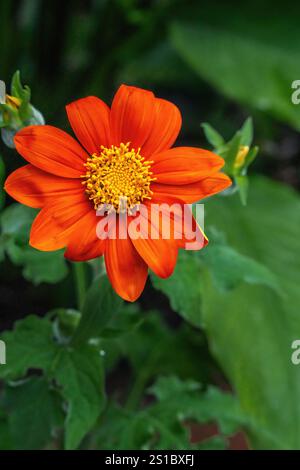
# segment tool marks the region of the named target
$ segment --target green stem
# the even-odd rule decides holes
[[[87,286],[86,276],[85,263],[78,262],[74,262],[73,265],[73,273],[75,281],[76,290],[77,298],[77,305],[79,310],[81,311],[84,302]]]
[[[160,349],[160,343],[158,346],[152,353],[149,357],[148,361],[144,365],[141,371],[137,377],[129,394],[127,400],[125,407],[128,410],[132,411],[137,408],[141,400],[145,388],[153,373],[153,369],[157,360],[159,357],[161,352]]]

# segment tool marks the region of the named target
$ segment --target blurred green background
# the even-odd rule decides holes
[[[0,5],[0,79],[8,83],[16,69],[20,69],[22,81],[31,87],[33,104],[44,114],[47,123],[69,130],[64,105],[74,99],[93,94],[109,102],[121,82],[146,88],[177,104],[183,114],[183,128],[177,143],[210,148],[200,124],[209,121],[228,141],[250,114],[254,120],[254,144],[260,147],[259,155],[251,169],[248,206],[243,207],[237,195],[214,198],[206,204],[206,229],[212,242],[203,254],[182,254],[173,277],[165,282],[152,277],[137,307],[124,313],[124,318],[143,318],[144,323],[120,340],[102,338],[101,346],[106,352],[107,389],[110,399],[122,404],[128,394],[127,411],[110,406],[89,436],[68,434],[68,447],[101,448],[185,448],[191,441],[173,419],[180,413],[186,413],[184,422],[199,421],[193,439],[201,447],[239,447],[300,449],[300,405],[300,370],[290,361],[292,340],[300,338],[300,199],[297,191],[300,187],[300,107],[291,102],[292,82],[300,78],[299,7],[296,2],[246,1],[241,5],[229,1],[139,0],[50,1],[32,0],[2,1]],[[12,204],[6,197],[6,207],[1,218],[1,243],[0,330],[11,328],[16,320],[33,313],[42,317],[51,309],[77,308],[71,273],[60,253],[41,258],[24,246],[33,212]],[[17,431],[24,428],[32,410],[20,416],[19,409],[26,406],[26,396],[45,385],[28,382],[28,390],[10,399],[16,406],[3,405],[2,422],[0,412],[0,447],[30,448],[61,447],[61,436],[50,439],[52,407],[46,399],[48,411],[36,424],[37,436],[26,441]],[[1,150],[8,174],[23,163],[22,158],[2,145]],[[229,438],[241,427],[246,433],[251,444]],[[158,444],[149,438],[151,425],[162,437]],[[200,382],[206,391],[197,402],[193,394]],[[218,423],[218,430],[200,426],[199,423]],[[143,396],[147,387],[154,383],[151,398]],[[230,395],[222,393],[223,389],[235,391],[234,404]],[[16,376],[16,371],[1,374],[4,379]],[[134,421],[131,413],[137,407],[141,410]],[[30,328],[37,333],[42,326],[33,323]],[[15,340],[8,336],[7,343],[13,345]],[[4,442],[9,431],[13,437]],[[156,429],[159,418],[164,424]],[[170,396],[179,398],[171,404]],[[142,379],[137,378],[146,367]],[[94,267],[88,266],[88,276]]]

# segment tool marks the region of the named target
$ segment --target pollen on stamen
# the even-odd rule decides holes
[[[151,182],[156,180],[150,170],[153,161],[147,161],[140,153],[140,148],[137,150],[130,148],[130,143],[121,143],[119,147],[113,145],[109,148],[102,146],[99,154],[95,153],[88,158],[85,164],[86,172],[83,176],[86,194],[93,203],[95,209],[105,206],[112,207],[119,213],[127,210],[129,213],[145,199],[151,199],[153,193],[150,188]]]

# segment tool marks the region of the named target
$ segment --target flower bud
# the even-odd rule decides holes
[[[29,125],[41,125],[45,124],[43,116],[30,102],[31,96],[30,88],[27,86],[22,86],[20,79],[20,74],[18,70],[13,76],[11,86],[11,94],[6,94],[6,86],[4,82],[0,80],[0,120],[1,136],[3,141],[8,147],[13,148],[15,147],[14,142],[14,135],[21,129]]]
[[[240,198],[243,205],[245,205],[247,201],[247,196],[249,184],[247,175],[247,171],[249,166],[257,156],[258,150],[257,146],[251,147],[253,136],[253,127],[251,118],[248,118],[243,125],[227,143],[220,134],[208,124],[206,123],[202,125],[207,139],[213,146],[215,152],[225,159],[225,163],[224,172],[230,176],[234,180],[234,185],[226,190],[226,195],[239,191]]]

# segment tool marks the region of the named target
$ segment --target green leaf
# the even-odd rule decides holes
[[[263,264],[280,279],[280,286],[284,295],[280,297],[266,286],[245,284],[244,282],[231,291],[221,291],[215,288],[209,272],[202,278],[203,286],[202,310],[213,353],[222,365],[238,395],[243,409],[252,421],[249,430],[253,447],[261,449],[300,449],[300,443],[298,430],[300,423],[300,408],[299,404],[300,382],[299,370],[291,361],[291,345],[294,340],[299,338],[300,324],[300,293],[299,289],[300,277],[300,240],[298,235],[300,223],[300,200],[298,194],[289,188],[261,177],[252,179],[247,209],[242,208],[236,197],[208,201],[206,208],[206,223],[214,226],[226,233],[228,241],[233,248]]]
[[[259,148],[256,146],[254,146],[254,147],[250,149],[245,159],[244,169],[245,168],[247,169],[252,162],[253,162],[257,155]]]
[[[159,374],[167,374],[171,370],[181,378],[194,378],[204,383],[208,380],[211,360],[207,353],[206,339],[199,329],[192,328],[189,324],[183,322],[176,330],[176,335],[173,329],[168,328],[163,319],[162,313],[157,311],[144,312],[140,311],[129,313],[127,308],[121,310],[118,321],[127,316],[128,318],[122,326],[123,334],[101,339],[99,347],[105,355],[106,366],[110,371],[122,358],[128,361],[135,375],[141,378],[141,390]],[[140,318],[140,323],[134,330],[130,329],[125,333],[126,325],[131,317],[135,323]],[[131,404],[135,404],[139,401],[140,395],[134,395]],[[129,304],[130,310],[134,306]],[[197,362],[193,359],[197,357]]]
[[[74,335],[73,344],[77,345],[86,342],[91,338],[100,337],[103,330],[117,313],[120,309],[123,303],[122,299],[114,292],[108,279],[105,274],[99,275],[87,291],[83,307],[81,320]]]
[[[66,276],[68,271],[66,263],[61,251],[49,252],[45,252],[39,251],[28,245],[30,227],[37,213],[37,210],[18,204],[13,204],[4,210],[1,216],[0,221],[3,243],[3,247],[5,252],[13,263],[24,268],[22,272],[24,278],[32,282],[37,285],[43,282],[54,283],[61,281]]]
[[[242,205],[245,206],[247,205],[247,201],[249,186],[249,180],[247,175],[238,175],[234,177],[235,181],[235,182],[239,189],[239,194],[241,201]]]
[[[14,330],[5,332],[0,335],[0,339],[4,341],[6,345],[6,364],[0,366],[0,378],[10,380],[23,377],[29,368],[35,368],[45,370],[49,370],[53,364],[57,351],[57,347],[53,340],[52,324],[49,320],[30,315],[23,320],[16,322]]]
[[[62,388],[61,392],[67,403],[67,417],[65,427],[65,449],[76,449],[85,435],[93,426],[96,422],[105,404],[104,382],[103,364],[99,352],[91,347],[84,345],[78,350],[71,348],[62,350],[53,373],[55,379]]]
[[[218,389],[212,388],[204,391],[199,383],[192,381],[182,381],[174,376],[161,378],[149,389],[150,393],[156,397],[156,401],[140,410],[131,412],[122,409],[114,404],[110,404],[103,418],[104,420],[103,427],[98,430],[92,446],[104,449],[124,450],[129,449],[167,449],[182,450],[209,447],[215,448],[226,447],[225,435],[230,435],[238,430],[243,423],[245,419],[236,400],[231,394],[225,394]],[[214,421],[218,421],[220,435],[211,442],[207,441],[191,445],[187,422],[190,420],[197,423],[210,423]]]
[[[31,112],[31,108],[30,104],[31,94],[30,88],[27,85],[23,87],[21,82],[20,75],[20,71],[16,71],[12,78],[11,88],[11,92],[12,96],[19,98],[21,100],[21,104],[18,111],[20,117],[23,122],[25,122],[30,118]]]
[[[28,235],[30,227],[34,219],[37,214],[36,210],[26,206],[20,204],[14,203],[9,206],[2,212],[0,220],[2,234],[6,236],[11,236],[15,239],[19,241],[24,241],[28,239]]]
[[[43,377],[32,378],[23,384],[15,385],[7,385],[5,391],[5,400],[9,413],[9,428],[14,446],[15,450],[36,450],[41,449],[51,442],[55,428],[62,426],[63,420],[63,414],[61,400],[57,393],[49,388],[49,385]]]
[[[279,294],[282,294],[278,279],[267,267],[249,257],[243,255],[222,243],[216,242],[212,239],[209,245],[199,253],[194,251],[180,251],[176,268],[172,276],[167,279],[160,279],[151,273],[151,279],[154,287],[163,292],[169,299],[172,309],[178,313],[193,325],[199,327],[203,326],[201,313],[202,285],[202,273],[204,265],[209,267],[213,275],[213,278],[218,289],[229,289],[234,287],[240,283],[245,281],[251,284],[259,284],[268,286],[273,289]]]
[[[253,139],[253,125],[252,118],[250,117],[248,118],[247,118],[243,125],[241,129],[241,145],[250,147]]]
[[[61,346],[54,340],[53,326],[49,319],[30,316],[16,323],[15,330],[2,333],[1,338],[5,342],[7,352],[6,365],[0,366],[0,378],[8,380],[23,378],[29,369],[41,369],[49,380],[53,380],[59,385],[59,389],[67,404],[67,415],[65,427],[65,448],[75,449],[85,435],[95,423],[104,405],[105,398],[103,387],[103,364],[99,351],[87,345],[81,345],[78,350],[68,345]]]
[[[21,83],[20,72],[18,69],[13,75],[11,83],[11,92],[12,96],[22,99],[23,93],[23,87]]]
[[[265,266],[249,257],[242,255],[233,249],[225,245],[219,245],[213,243],[205,250],[201,253],[203,262],[208,266],[219,289],[229,289],[235,287],[244,281],[250,284],[258,284],[268,286],[279,294],[282,293],[278,278]]]
[[[20,248],[20,247],[14,244],[9,244],[7,247],[7,253],[14,264],[23,266],[22,274],[24,278],[36,285],[44,282],[52,284],[59,282],[65,278],[68,272],[66,262],[63,256],[63,251],[61,250],[53,252],[41,252],[29,246]]]
[[[241,423],[244,423],[245,418],[242,414],[237,401],[233,395],[229,393],[225,393],[215,387],[211,386],[204,392],[201,388],[200,384],[192,380],[182,381],[175,376],[162,377],[148,390],[162,403],[173,403],[173,406],[183,409],[180,413],[182,419],[193,419],[203,423],[217,420],[221,433],[229,435],[233,434]]]
[[[201,327],[202,323],[200,307],[199,301],[201,297],[201,266],[199,252],[192,251],[188,252],[182,250],[179,253],[177,264],[173,275],[167,279],[161,279],[151,273],[151,280],[155,288],[163,292],[169,299],[172,309],[180,314],[193,325],[197,327]]]
[[[207,141],[212,145],[214,149],[218,149],[218,148],[223,146],[225,142],[222,136],[208,123],[202,123],[201,125],[204,131]]]
[[[291,102],[291,81],[300,76],[299,51],[296,46],[297,41],[295,33],[297,29],[297,14],[285,16],[286,11],[283,4],[281,13],[274,9],[271,2],[267,2],[264,6],[270,22],[271,28],[265,28],[260,4],[255,7],[250,3],[245,5],[244,16],[238,16],[235,7],[219,6],[217,19],[213,8],[209,5],[205,6],[194,23],[177,22],[171,26],[171,41],[181,57],[200,76],[228,98],[261,111],[267,112],[300,130],[299,109]],[[220,21],[224,15],[229,20],[224,23]],[[285,37],[284,41],[279,42],[279,37]],[[255,28],[249,27],[255,23]],[[245,18],[249,21],[245,25]]]

